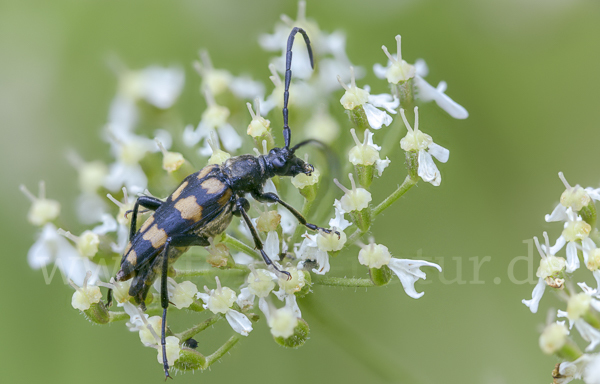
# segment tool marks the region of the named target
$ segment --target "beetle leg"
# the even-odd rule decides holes
[[[132,239],[135,234],[137,225],[137,216],[140,204],[143,207],[154,211],[159,208],[163,201],[153,197],[147,196],[139,196],[132,210],[126,212],[125,216],[132,212],[131,224],[130,229],[130,239]]]
[[[209,246],[210,242],[206,238],[195,235],[187,234],[180,235],[173,235],[166,240],[162,254],[161,279],[161,288],[160,292],[161,300],[161,307],[163,308],[161,332],[161,344],[163,356],[163,366],[165,373],[165,378],[171,378],[168,371],[169,367],[166,352],[166,321],[167,309],[169,305],[167,279],[169,265],[168,260],[169,249],[171,246],[176,247],[185,247],[197,245],[202,246]]]
[[[132,239],[135,234],[137,225],[137,216],[139,209],[140,204],[143,207],[154,211],[159,208],[163,201],[153,197],[147,196],[139,196],[136,201],[132,210],[128,210],[125,214],[125,218],[130,212],[132,215],[130,229],[130,234],[129,238]],[[109,307],[112,305],[112,301],[113,297],[112,293],[112,289],[109,289],[107,293],[107,299],[106,306]]]
[[[251,233],[256,247],[259,251],[265,262],[268,266],[272,266],[275,270],[286,275],[288,280],[292,278],[289,272],[280,270],[272,261],[263,249],[263,245],[261,240],[250,218],[246,212],[244,205],[244,199],[247,203],[247,200],[243,198],[239,198],[236,202],[236,210],[240,213],[247,225]]]
[[[293,207],[284,201],[279,198],[276,194],[272,193],[252,193],[252,196],[257,200],[261,202],[274,203],[278,203],[285,207],[289,212],[293,214],[300,223],[310,229],[316,231],[322,231],[329,234],[333,232],[337,234],[339,239],[340,235],[339,231],[332,231],[332,230],[316,226],[315,224],[308,223],[302,214]]]

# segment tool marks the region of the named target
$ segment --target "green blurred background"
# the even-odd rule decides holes
[[[444,180],[438,189],[422,183],[375,223],[376,238],[396,255],[415,255],[419,251],[445,265],[443,276],[428,269],[428,281],[416,288],[427,292],[419,301],[406,296],[398,283],[379,289],[314,289],[313,304],[318,307],[320,320],[307,312],[311,339],[300,350],[285,350],[274,343],[263,323],[208,372],[175,376],[177,383],[196,382],[384,382],[383,378],[356,358],[350,350],[366,343],[381,351],[383,362],[405,367],[424,383],[548,383],[556,359],[542,354],[537,340],[548,309],[560,304],[548,293],[535,316],[520,301],[531,296],[533,285],[510,283],[507,268],[514,257],[528,255],[524,241],[549,229],[553,239],[561,232],[558,225],[544,224],[543,215],[551,211],[563,189],[556,172],[563,171],[570,183],[599,187],[600,177],[593,167],[599,163],[600,79],[600,6],[597,1],[519,0],[497,1],[358,1],[323,0],[307,2],[308,16],[316,19],[323,31],[346,30],[350,60],[369,69],[374,62],[384,62],[381,44],[393,47],[395,34],[403,35],[403,56],[409,63],[422,56],[430,66],[429,82],[448,81],[450,95],[471,113],[466,121],[454,121],[433,105],[422,107],[422,128],[436,125],[434,140],[452,151],[449,163],[441,166]],[[185,122],[197,123],[203,103],[191,64],[201,46],[208,49],[216,66],[238,74],[248,70],[255,78],[266,81],[269,54],[261,50],[256,40],[260,33],[270,33],[281,12],[296,17],[296,1],[35,1],[0,1],[0,124],[3,139],[0,154],[3,244],[0,361],[3,382],[162,382],[161,366],[156,363],[155,351],[141,347],[136,334],[129,333],[120,325],[94,327],[70,307],[71,292],[57,280],[46,287],[40,271],[29,270],[25,257],[36,230],[25,221],[29,203],[17,188],[22,183],[35,190],[39,178],[47,181],[48,195],[61,201],[66,216],[73,215],[72,201],[77,197],[76,174],[64,157],[65,148],[76,148],[89,159],[105,157],[106,146],[97,136],[106,119],[108,105],[116,89],[116,79],[105,63],[114,54],[134,69],[153,64],[181,64],[186,70],[186,87],[180,102]],[[205,343],[217,343],[228,332],[226,324],[219,324]],[[482,265],[477,285],[471,259],[487,256],[492,260]],[[350,336],[340,342],[329,330],[347,328]],[[464,283],[443,284],[441,277],[450,280],[457,276],[457,259]],[[516,263],[518,279],[527,279],[526,262]],[[375,193],[379,199],[394,188],[391,183]]]

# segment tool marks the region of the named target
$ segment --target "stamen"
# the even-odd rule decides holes
[[[168,152],[159,139],[155,138],[155,141],[161,152],[166,156]]]
[[[355,142],[356,146],[360,146],[361,144],[355,132],[355,130],[353,127],[350,131],[353,138]],[[366,134],[366,131],[365,132]]]
[[[550,245],[549,238],[547,232],[544,231],[543,234],[545,240],[546,250],[548,255],[550,255]]]
[[[284,14],[283,13],[280,17],[280,18],[283,22],[289,26],[293,26],[295,23],[293,19],[292,19],[288,16]]]
[[[218,276],[215,276],[215,278],[217,286],[216,292],[220,294],[222,290],[222,287]]]
[[[351,76],[351,88],[356,88],[355,77],[354,67],[352,66],[350,66]]]
[[[386,55],[389,59],[391,61],[394,63],[398,62],[397,61],[389,52],[386,46],[384,45],[382,45],[382,49]]]
[[[276,87],[282,86],[283,84],[281,79],[278,74],[274,65],[275,64],[269,64],[269,66],[268,67],[272,75],[269,78],[273,83]]]
[[[38,193],[40,201],[45,199],[45,182],[42,180],[40,180],[39,185],[39,193]]]
[[[401,108],[400,111],[401,116],[405,125],[409,132],[413,133],[413,130],[409,123],[408,122],[403,108]]]
[[[213,65],[207,50],[203,49],[204,50],[200,50],[199,55],[202,62],[202,63],[207,70],[211,70],[214,69]]]
[[[91,277],[92,273],[91,271],[87,271],[83,283],[83,289],[87,289],[88,282]]]
[[[25,185],[21,184],[19,187],[21,191],[31,202],[35,202],[37,199],[37,197],[32,194],[26,187]]]
[[[337,79],[340,84],[346,91],[350,92],[351,90],[342,80],[340,76],[338,74]]]
[[[333,180],[336,185],[341,189],[342,189],[343,192],[348,193],[351,191],[349,190],[344,186],[335,178],[333,179],[335,180]]]
[[[306,19],[306,2],[304,1],[299,1],[298,5],[297,20],[298,21],[305,21]]]
[[[211,129],[210,134],[210,138],[207,139],[207,141],[213,152],[213,153],[221,149],[219,147],[219,142],[215,131]]]
[[[109,193],[108,192],[107,197],[110,200],[120,208],[123,208],[124,206],[124,204],[119,201],[115,198]]]
[[[73,241],[73,242],[77,242],[79,239],[79,237],[74,235],[69,231],[66,231],[61,228],[57,229],[57,231],[58,234],[63,236]]]
[[[251,115],[253,120],[256,119],[256,115],[257,116],[254,112],[252,108],[252,106],[250,102],[247,102],[246,104],[249,111]]]
[[[356,186],[355,182],[353,178],[353,174],[351,173],[349,173],[349,178],[351,183],[352,189],[352,191],[355,191],[356,190]]]
[[[267,155],[268,152],[267,141],[265,140],[262,141],[263,153],[265,155]]]
[[[570,189],[572,188],[564,176],[563,172],[559,172],[558,175],[560,179],[563,183],[566,189]]]
[[[535,235],[534,238],[533,237],[536,246],[543,260],[544,259],[546,258],[546,254],[545,253],[542,249],[539,242],[537,237]]]
[[[419,122],[418,107],[415,107],[414,109],[415,119],[414,130],[416,133],[419,129],[418,128]]]
[[[397,42],[397,61],[400,62],[402,61],[401,48],[401,35],[397,35],[395,38]]]

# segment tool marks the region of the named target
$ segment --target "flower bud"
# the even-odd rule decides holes
[[[290,348],[296,348],[300,347],[305,343],[308,338],[310,330],[307,322],[300,318],[296,318],[297,322],[296,326],[293,328],[293,332],[289,337],[285,338],[282,336],[274,336],[275,342],[282,346]],[[273,327],[272,330],[273,333]]]
[[[544,353],[549,355],[553,354],[557,352],[564,346],[567,341],[568,337],[568,331],[564,324],[560,323],[552,323],[546,327],[540,336],[539,341],[539,345],[541,349]]]
[[[209,239],[211,242],[211,246],[206,248],[209,253],[207,258],[207,262],[212,266],[218,268],[231,267],[235,264],[227,246],[223,243],[214,243],[214,241]]]
[[[186,371],[192,371],[206,368],[206,358],[203,354],[193,349],[184,347],[180,350],[179,354],[179,358],[175,362],[174,367],[179,370]]]
[[[28,213],[28,220],[32,225],[41,226],[56,219],[60,213],[60,205],[57,201],[48,199],[45,198],[45,185],[42,180],[39,185],[39,197],[34,196],[24,185],[20,186],[21,191],[27,196],[32,203],[31,207]]]
[[[288,276],[280,277],[278,281],[280,287],[285,293],[289,294],[293,294],[300,291],[304,287],[305,283],[305,278],[304,271],[301,271],[294,267],[291,267],[286,270],[290,273],[291,277],[289,280],[286,277]]]
[[[590,308],[591,301],[591,297],[585,293],[580,293],[570,297],[568,303],[567,308],[567,312],[569,320],[573,321],[577,320],[586,314]]]
[[[258,231],[265,232],[275,231],[279,225],[281,221],[281,216],[276,210],[270,211],[262,212],[257,220],[256,227]]]
[[[333,228],[330,233],[320,231],[317,236],[317,244],[319,249],[326,252],[335,252],[341,250],[344,246],[346,242],[347,238],[346,234],[342,230],[338,230]],[[336,232],[339,232],[339,238]]]
[[[303,173],[301,173],[293,177],[291,181],[294,186],[299,189],[301,195],[305,197],[309,201],[313,201],[316,196],[320,173],[318,169],[314,169],[310,176]]]

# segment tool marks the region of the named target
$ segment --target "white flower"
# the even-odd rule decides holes
[[[167,277],[167,289],[169,302],[173,304],[177,309],[187,308],[191,305],[198,291],[196,285],[189,281],[184,281],[178,284],[172,277]],[[157,279],[154,283],[153,286],[156,291],[160,293],[161,291],[161,279]]]
[[[164,68],[156,66],[151,66],[139,71],[125,71],[120,77],[120,94],[132,100],[142,99],[156,107],[162,109],[168,109],[173,105],[179,96],[183,88],[184,82],[184,73],[182,69],[178,67]]]
[[[97,285],[112,289],[113,297],[117,303],[117,305],[123,307],[128,302],[131,297],[129,295],[129,290],[131,285],[132,279],[124,281],[116,281],[112,276],[108,284],[101,281],[97,281]]]
[[[329,257],[328,253],[320,247],[317,240],[319,234],[311,235],[305,232],[304,239],[296,251],[296,256],[304,261],[298,264],[298,268],[302,268],[306,261],[312,261],[317,263],[319,269],[311,269],[314,273],[322,275],[327,273],[330,270]]]
[[[203,112],[201,120],[198,126],[195,130],[192,126],[188,126],[184,129],[183,136],[184,143],[189,146],[196,145],[202,139],[209,139],[211,131],[217,131],[219,138],[227,152],[233,152],[240,148],[242,144],[242,139],[233,127],[227,122],[230,112],[226,107],[218,105],[209,90],[204,91],[207,104],[207,109]],[[204,147],[199,150],[199,153],[204,156],[209,156],[211,153],[211,149],[206,141]]]
[[[345,213],[356,211],[360,211],[368,207],[370,202],[372,199],[370,192],[363,188],[357,188],[352,174],[350,172],[349,177],[352,189],[350,190],[344,186],[336,179],[334,179],[334,183],[341,189],[345,192],[344,196],[340,200],[340,204],[339,208]]]
[[[256,107],[257,111],[256,114],[252,108],[251,103],[247,103],[247,106],[252,118],[251,123],[248,125],[247,134],[254,138],[257,138],[266,134],[270,133],[270,121],[261,116],[260,109],[260,100],[255,98]]]
[[[594,350],[600,343],[600,331],[582,319],[574,320],[575,327],[581,336],[584,340],[590,343],[585,350],[587,352]]]
[[[386,68],[379,64],[374,65],[373,69],[377,77],[387,79],[389,83],[396,84],[407,81],[415,76],[415,67],[409,64],[404,60],[402,59],[401,48],[401,36],[397,35],[395,38],[397,42],[397,52],[396,57],[392,56],[385,45],[382,46],[382,49],[388,58],[388,63]]]
[[[234,331],[246,337],[253,329],[250,320],[243,314],[230,308],[236,302],[237,296],[233,290],[227,287],[221,287],[220,281],[218,277],[215,277],[217,288],[213,290],[210,290],[205,286],[206,293],[197,292],[196,296],[198,299],[202,299],[205,303],[204,308],[209,310],[215,314],[220,313],[225,314],[227,320]]]
[[[586,369],[594,357],[598,361],[598,356],[584,354],[576,360],[572,362],[563,362],[559,364],[558,371],[558,377],[554,376],[554,383],[559,384],[566,384],[570,382],[575,379],[581,379],[587,369]],[[586,379],[586,384],[597,384],[597,382],[590,381],[589,383]]]
[[[351,74],[351,82],[349,86],[345,84],[338,75],[338,82],[346,91],[340,100],[345,109],[352,110],[362,106],[370,126],[374,129],[379,129],[384,125],[388,126],[392,123],[392,118],[387,112],[395,114],[395,110],[399,105],[399,99],[389,94],[370,95],[368,85],[363,89],[357,87],[355,81],[354,68],[350,66]],[[380,110],[376,107],[383,108],[388,112]]]
[[[227,159],[232,158],[230,154],[224,151],[219,148],[218,140],[214,131],[210,131],[210,137],[206,140],[212,151],[211,156],[208,161],[208,165],[213,164],[220,164],[224,163]]]
[[[368,245],[364,245],[360,247],[363,248],[359,251],[358,258],[360,264],[367,266],[370,268],[379,268],[390,263],[392,257],[387,247],[381,244],[376,244],[372,242]]]
[[[277,280],[277,276],[273,273],[267,270],[263,269],[255,269],[251,267],[251,273],[247,276],[248,292],[261,298],[267,297],[270,293],[275,287],[275,281]]]
[[[561,349],[567,341],[567,337],[569,334],[569,330],[565,327],[564,322],[553,322],[545,328],[541,335],[540,334],[539,345],[543,352],[550,355],[555,353]]]
[[[415,119],[414,130],[410,125],[407,120],[403,109],[400,110],[402,118],[408,131],[406,136],[400,142],[401,148],[406,151],[413,151],[418,152],[418,175],[425,181],[430,183],[435,186],[439,186],[441,182],[441,175],[431,156],[443,163],[447,163],[449,156],[449,150],[433,143],[432,138],[418,129],[418,107],[414,107]]]
[[[57,232],[61,235],[75,242],[77,249],[81,256],[87,257],[91,258],[97,254],[100,241],[99,235],[89,230],[84,231],[80,236],[76,236],[69,232],[62,229],[58,229]]]
[[[310,137],[328,144],[333,144],[339,135],[340,127],[338,121],[331,116],[327,109],[321,104],[305,123],[303,131],[307,137]]]
[[[560,203],[555,208],[551,214],[544,217],[547,222],[564,221],[568,220],[567,209],[570,208],[575,212],[579,211],[584,207],[592,203],[592,200],[600,200],[600,195],[590,188],[584,189],[578,184],[573,187],[568,183],[562,172],[558,172],[558,176],[565,186],[565,191],[561,194]]]
[[[268,324],[271,330],[272,335],[276,337],[282,337],[285,339],[293,335],[295,327],[298,325],[298,319],[290,309],[286,307],[281,308],[271,312],[271,316],[268,320]]]
[[[594,355],[589,355],[590,361],[585,367],[583,373],[584,380],[586,384],[600,384],[600,354],[596,354]]]
[[[349,152],[349,161],[355,165],[365,165],[370,166],[374,165],[378,172],[378,176],[381,176],[383,170],[391,163],[388,157],[384,160],[380,160],[379,153],[381,147],[374,144],[373,139],[374,134],[367,129],[365,130],[363,143],[361,143],[356,135],[355,130],[351,128],[351,133],[356,145]]]
[[[89,280],[91,276],[91,272],[87,272],[81,287],[77,285],[70,280],[69,282],[73,287],[77,291],[73,293],[71,305],[76,309],[79,309],[80,311],[84,311],[90,308],[91,304],[99,303],[102,298],[102,294],[98,286],[88,285]]]
[[[52,279],[57,267],[61,272],[64,279],[71,279],[77,286],[82,286],[88,270],[93,272],[88,281],[89,284],[95,284],[101,271],[100,266],[92,262],[86,257],[82,257],[77,250],[71,243],[58,233],[56,228],[53,224],[49,223],[43,227],[42,231],[37,240],[28,251],[28,261],[31,268],[36,269],[44,268],[44,274],[46,279]],[[47,271],[46,266],[53,262],[56,267],[51,271]]]
[[[154,139],[157,145],[163,155],[163,160],[162,165],[163,169],[171,173],[179,169],[185,162],[185,160],[182,154],[177,152],[171,152],[166,149],[159,139]]]
[[[571,273],[579,268],[580,264],[578,254],[578,241],[581,241],[584,259],[584,261],[587,265],[588,256],[588,252],[596,248],[595,243],[588,237],[591,231],[591,227],[589,224],[582,220],[581,216],[577,215],[571,208],[567,208],[567,220],[564,225],[564,229],[561,235],[557,240],[554,246],[551,247],[550,252],[551,254],[555,254],[559,251],[566,245],[567,262],[566,265],[566,272]]]
[[[199,54],[201,62],[194,62],[194,67],[196,70],[202,77],[201,89],[206,89],[213,95],[219,95],[227,89],[233,80],[232,74],[225,70],[221,69],[215,69],[208,53],[206,50],[201,50]]]
[[[39,197],[34,196],[23,184],[19,188],[32,203],[32,205],[28,213],[28,219],[30,223],[37,226],[41,226],[56,219],[60,213],[60,204],[54,200],[46,199],[45,194],[45,183],[40,180],[39,187]]]

